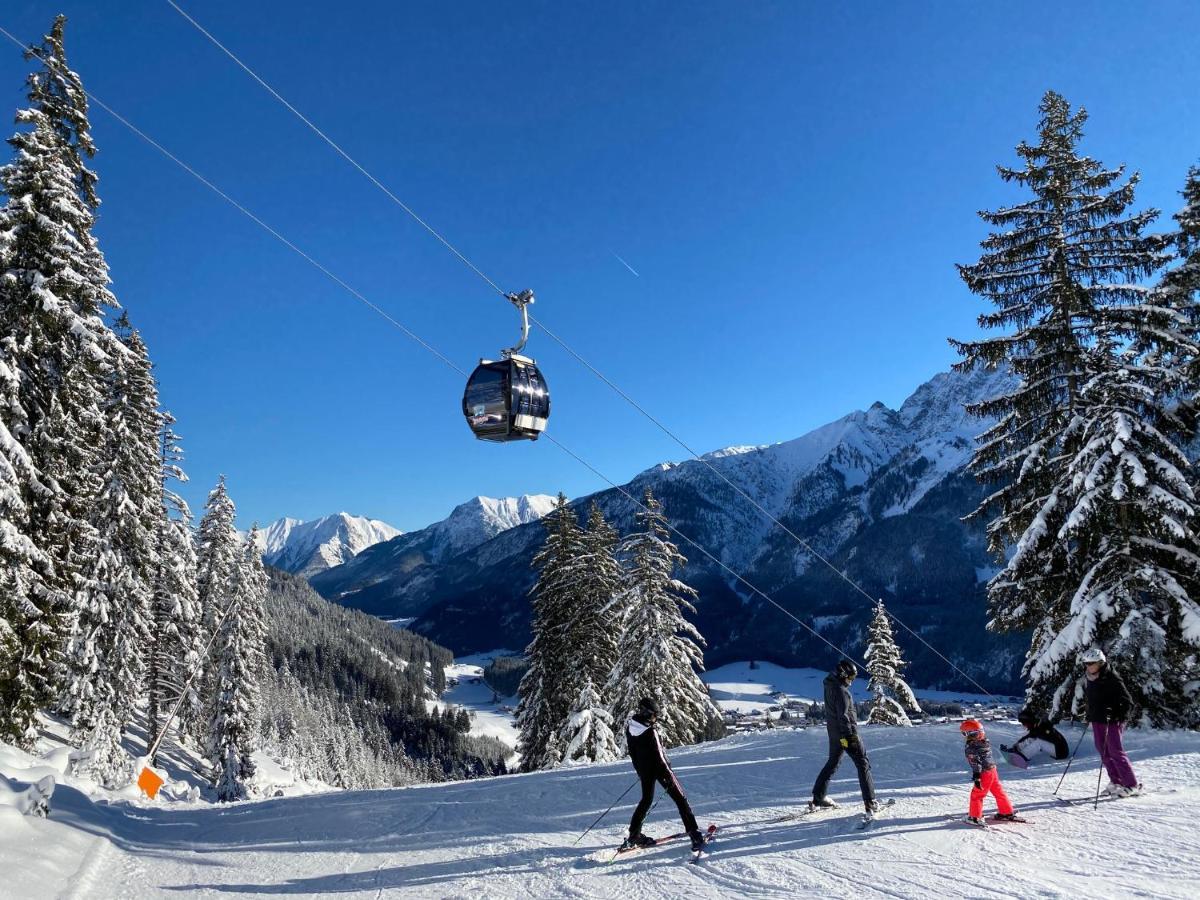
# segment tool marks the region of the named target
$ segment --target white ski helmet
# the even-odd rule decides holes
[[[1081,653],[1080,660],[1082,664],[1098,663],[1102,664],[1106,663],[1106,657],[1103,651],[1098,647],[1092,647]]]

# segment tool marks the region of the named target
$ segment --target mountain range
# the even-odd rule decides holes
[[[307,577],[347,562],[368,547],[401,535],[401,531],[384,522],[342,512],[309,521],[285,517],[275,521],[259,532],[259,547],[267,564],[287,572]]]
[[[927,687],[970,687],[955,666],[992,690],[1017,688],[1024,637],[987,634],[984,584],[995,569],[980,525],[961,521],[981,501],[985,490],[966,469],[977,435],[990,423],[969,417],[963,405],[1004,391],[1012,382],[1008,373],[977,370],[968,374],[940,373],[920,387],[895,411],[880,403],[847,415],[794,440],[769,446],[733,447],[679,463],[662,463],[639,474],[623,489],[636,498],[651,487],[673,525],[805,623],[807,628],[788,618],[676,534],[673,538],[690,561],[679,576],[699,591],[696,622],[707,640],[706,663],[710,668],[739,659],[762,659],[785,665],[826,666],[837,658],[826,641],[861,656],[872,603],[841,577],[840,572],[886,604],[915,634],[897,628],[914,682]],[[451,523],[471,501],[442,523],[374,546],[348,563],[315,576],[311,584],[325,596],[380,616],[416,618],[410,627],[460,654],[502,648],[521,650],[529,640],[529,590],[535,579],[530,560],[544,539],[544,529],[535,523],[513,525],[477,542],[458,540]],[[593,499],[623,534],[633,529],[636,507],[619,491],[609,489],[572,502],[582,516]],[[741,497],[731,481],[833,564],[834,572]]]

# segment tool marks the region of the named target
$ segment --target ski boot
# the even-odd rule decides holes
[[[809,805],[810,809],[829,809],[838,808],[839,804],[826,797],[819,798],[813,798]]]
[[[987,827],[985,820],[981,817],[968,816],[965,821],[969,824],[979,827]]]
[[[691,848],[693,852],[698,853],[701,851],[705,844],[705,836],[701,831],[698,830],[688,833],[691,841]]]
[[[622,846],[622,849],[627,849],[644,848],[656,846],[657,840],[640,833],[635,835],[631,835],[627,838]]]
[[[998,821],[1016,821],[1019,817],[1019,813],[1016,809],[1009,813],[998,813],[993,817]]]

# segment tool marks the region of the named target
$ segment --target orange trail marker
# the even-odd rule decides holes
[[[143,790],[150,799],[154,799],[157,793],[164,783],[164,780],[147,766],[142,769],[137,782],[138,786]]]

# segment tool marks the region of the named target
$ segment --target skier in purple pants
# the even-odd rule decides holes
[[[1124,682],[1108,664],[1105,654],[1098,648],[1090,648],[1080,658],[1085,667],[1084,691],[1087,721],[1092,724],[1094,742],[1110,778],[1107,793],[1118,798],[1129,797],[1141,788],[1122,744],[1123,724],[1128,717],[1132,706],[1132,699]]]

